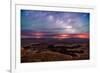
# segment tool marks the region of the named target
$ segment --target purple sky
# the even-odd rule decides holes
[[[45,37],[49,37],[56,34],[85,34],[83,33],[88,34],[89,32],[89,13],[85,13],[71,12],[62,12],[48,11],[44,11],[28,10],[21,10],[21,28],[22,36],[25,37],[35,37],[36,35],[39,36],[45,35]]]

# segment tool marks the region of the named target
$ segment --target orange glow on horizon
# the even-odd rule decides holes
[[[52,39],[53,38],[61,40],[68,38],[89,38],[89,34],[88,33],[78,34],[60,34],[48,35],[42,32],[35,32],[31,34],[36,38],[45,38],[47,36],[48,37],[49,35]]]
[[[89,38],[89,34],[80,34],[75,36],[78,38]]]
[[[31,34],[35,35],[43,35],[43,33],[41,32],[36,32]]]
[[[41,32],[36,32],[31,34],[34,36],[36,37],[34,38],[42,38],[44,34]]]
[[[72,38],[89,38],[89,34],[62,34],[54,36],[53,37],[53,38],[63,40],[61,39]]]
[[[64,39],[69,38],[69,35],[65,34],[61,34],[53,36],[53,38],[61,40]]]

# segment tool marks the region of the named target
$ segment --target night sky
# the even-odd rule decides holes
[[[24,38],[44,38],[42,37],[49,38],[49,37],[52,38],[50,37],[55,38],[63,38],[78,37],[88,38],[89,32],[89,13],[85,13],[73,12],[62,12],[58,11],[60,12],[52,11],[44,11],[28,10],[21,10],[21,37]]]

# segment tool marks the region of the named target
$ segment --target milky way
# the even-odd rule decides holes
[[[53,11],[44,11],[28,10],[21,10],[21,30],[23,34],[21,35],[24,36],[32,36],[32,34],[40,32],[38,33],[44,33],[46,35],[61,34],[88,34],[89,32],[89,13],[84,13],[80,12],[82,13],[76,12],[63,12],[57,11],[59,12]]]

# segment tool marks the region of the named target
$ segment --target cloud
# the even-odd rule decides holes
[[[89,30],[88,26],[89,28],[89,17],[87,13],[83,13],[69,12],[55,12],[51,11],[53,12],[47,11],[38,11],[30,10],[32,11],[28,10],[25,10],[27,16],[23,16],[23,12],[22,11],[21,21],[22,19],[21,24],[23,29],[31,30],[37,32],[48,32],[48,31],[52,33],[59,33],[74,34],[85,33],[89,33],[88,30]],[[30,19],[27,18],[29,18],[32,17],[30,21]],[[31,14],[29,15],[27,15],[27,14]],[[25,15],[25,12],[24,13]]]
[[[54,19],[55,18],[51,15],[50,15],[47,17],[48,21],[53,21]]]

